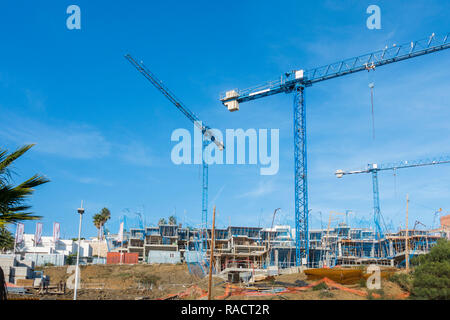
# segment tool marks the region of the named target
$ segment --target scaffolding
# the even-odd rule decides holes
[[[131,228],[123,234],[123,242],[119,243],[112,236],[106,237],[110,251],[133,252],[138,252],[140,261],[146,262],[150,251],[179,251],[180,261],[186,262],[190,272],[202,276],[206,275],[211,262],[216,273],[231,271],[235,272],[254,272],[260,270],[292,268],[296,266],[296,249],[292,229],[289,225],[270,228],[231,226],[225,228],[215,228],[215,242],[213,261],[210,262],[211,242],[212,230],[200,228],[196,229],[186,228],[176,225],[159,225],[145,228]],[[310,246],[308,268],[333,268],[337,266],[349,266],[375,264],[382,266],[402,267],[405,263],[405,251],[406,230],[400,230],[395,233],[385,233],[382,238],[378,238],[375,231],[369,227],[352,227],[346,223],[337,221],[336,225],[309,231],[309,240]],[[408,230],[409,257],[427,253],[439,238],[445,237],[445,233],[434,230],[414,230]]]

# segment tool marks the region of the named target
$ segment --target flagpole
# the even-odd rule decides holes
[[[120,244],[119,251],[120,252],[119,259],[120,259],[119,262],[120,266],[122,264],[123,250],[123,246],[124,238],[123,240],[124,226],[124,221],[123,221],[120,223],[119,230],[118,240],[120,240]],[[124,219],[125,221],[125,218]]]
[[[38,258],[36,249],[37,245],[37,238],[36,236],[38,232],[38,223],[36,223],[36,227],[34,241],[34,249],[36,262],[35,263],[37,266],[38,262]]]
[[[51,253],[55,253],[56,252],[56,248],[55,233],[55,221],[53,224],[53,236],[52,234],[53,238],[53,246],[54,244],[53,252]],[[55,261],[56,259],[56,254],[55,256]]]
[[[16,231],[15,238],[14,242],[13,255],[15,258],[15,254],[17,241],[18,232],[19,224],[17,224],[16,227]]]

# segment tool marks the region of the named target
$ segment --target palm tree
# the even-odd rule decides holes
[[[8,150],[0,149],[0,228],[4,228],[8,224],[14,224],[20,221],[27,220],[36,220],[42,218],[29,212],[30,206],[25,203],[28,198],[33,194],[35,186],[36,187],[50,181],[42,176],[36,174],[18,185],[14,186],[12,179],[12,174],[11,165],[20,157],[31,148],[35,144],[30,144],[19,148],[15,151],[9,154],[8,155]],[[3,271],[0,267],[0,300],[6,300],[6,283]]]
[[[12,223],[16,223],[25,220],[34,220],[42,218],[28,211],[32,207],[24,203],[33,193],[35,188],[50,181],[44,177],[37,174],[15,186],[12,183],[12,175],[11,164],[31,148],[34,144],[24,146],[9,154],[8,155],[8,150],[0,149],[0,227]]]
[[[13,250],[14,248],[14,237],[12,233],[8,231],[6,227],[0,227],[0,253],[2,253],[9,250]]]
[[[97,238],[100,239],[100,229],[102,225],[102,216],[98,213],[93,216],[93,222],[94,226],[98,229]]]
[[[166,221],[165,218],[160,218],[158,222],[158,225],[164,225],[168,223]]]
[[[103,227],[108,220],[110,219],[111,215],[110,210],[108,208],[104,207],[99,214],[100,214],[101,218],[101,225],[100,227],[102,230],[103,231]],[[101,239],[103,239],[103,233],[102,231],[101,234]]]

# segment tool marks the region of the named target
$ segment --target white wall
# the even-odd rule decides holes
[[[42,236],[41,241],[36,247],[34,244],[34,234],[24,234],[24,241],[20,244],[17,245],[16,250],[17,253],[31,253],[54,254],[65,254],[63,255],[75,254],[77,251],[77,242],[70,240],[59,240],[54,244],[52,236]],[[87,257],[92,256],[92,248],[89,243],[89,240],[81,240],[80,252],[80,256]]]

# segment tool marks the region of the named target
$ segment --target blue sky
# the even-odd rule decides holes
[[[78,219],[76,209],[83,198],[86,209],[82,236],[96,236],[91,216],[105,206],[111,209],[112,218],[108,228],[117,232],[120,218],[124,213],[143,209],[148,225],[174,213],[182,223],[197,226],[201,218],[201,168],[197,165],[174,165],[170,159],[172,131],[178,128],[193,130],[188,120],[139,74],[122,56],[129,52],[144,61],[186,105],[211,126],[220,129],[280,129],[280,170],[275,176],[261,176],[256,165],[218,165],[210,167],[210,206],[217,205],[219,225],[270,226],[273,209],[282,207],[277,223],[293,223],[293,173],[292,95],[279,95],[242,104],[239,112],[229,113],[218,99],[221,92],[234,88],[245,88],[278,78],[283,72],[302,68],[307,69],[376,50],[395,43],[402,43],[449,32],[448,14],[450,3],[439,1],[279,1],[164,1],[76,1],[27,2],[6,0],[0,4],[0,32],[3,46],[0,52],[0,145],[11,150],[26,143],[38,144],[16,164],[16,182],[35,173],[45,174],[52,182],[39,188],[31,200],[34,212],[44,217],[44,234],[50,235],[53,221],[60,221],[62,237],[76,236]],[[317,84],[306,91],[308,134],[309,198],[312,227],[320,226],[320,210],[325,226],[330,211],[352,210],[350,221],[372,220],[372,186],[369,174],[335,179],[335,169],[354,169],[363,167],[366,163],[426,158],[449,153],[450,107],[449,73],[450,51],[433,54],[380,68],[373,73],[360,73]],[[410,194],[410,222],[418,220],[430,227],[435,209],[450,211],[450,169],[448,164],[417,169],[399,170],[395,178],[390,172],[380,174],[381,209],[384,217],[396,227],[404,223],[406,193]],[[380,5],[382,30],[368,30],[366,8],[372,4]],[[71,3],[81,7],[81,30],[68,30],[66,9]],[[376,139],[372,138],[369,82],[374,82]],[[35,232],[33,222],[26,224],[25,232]]]

